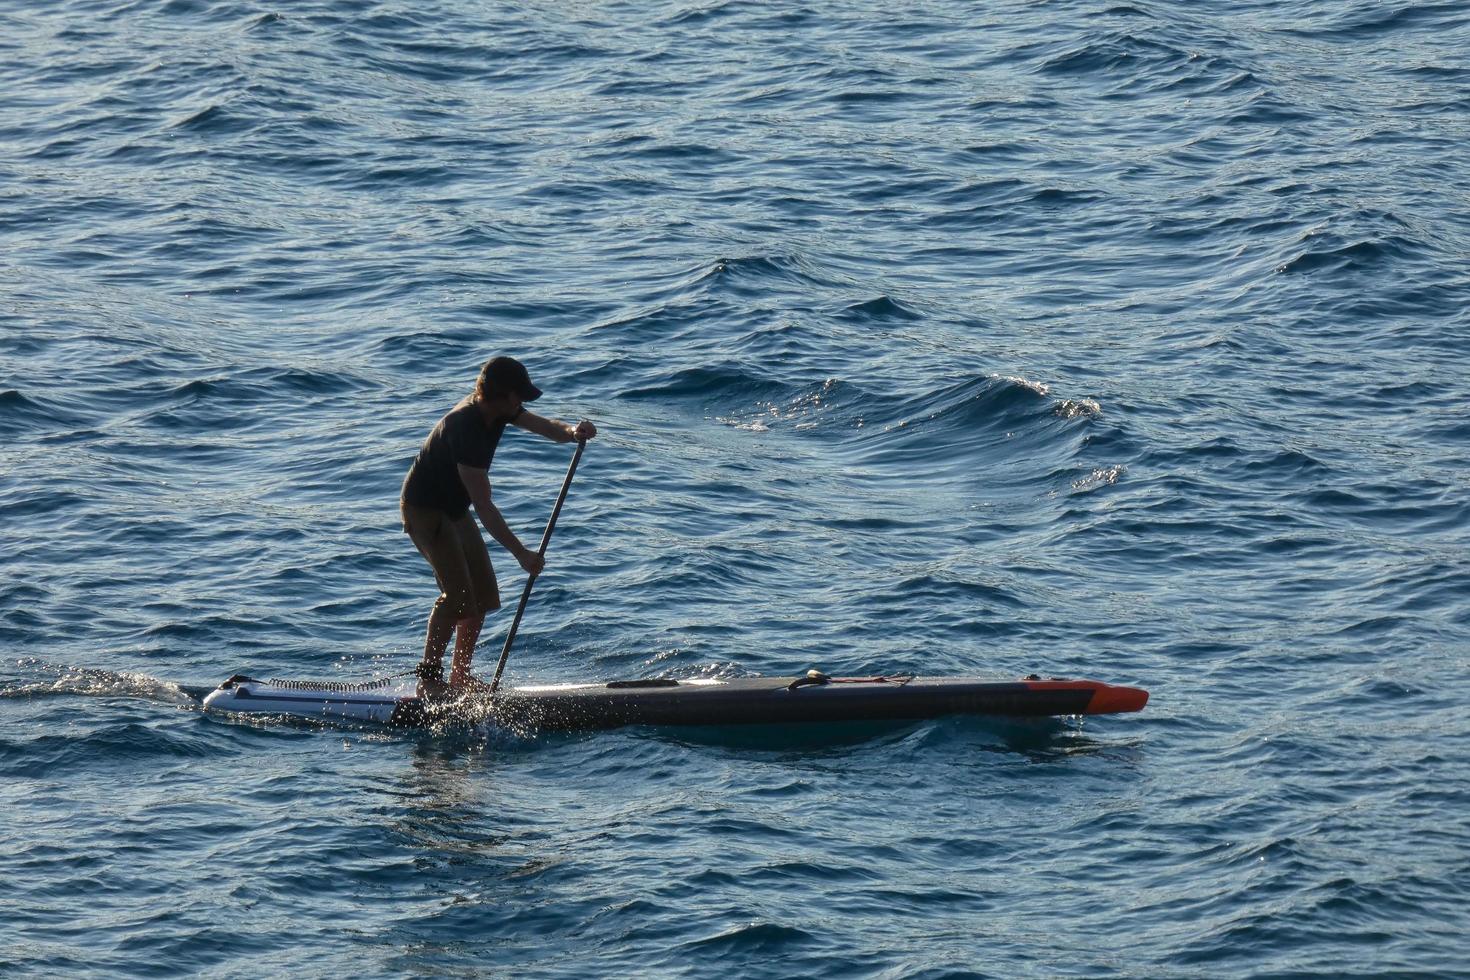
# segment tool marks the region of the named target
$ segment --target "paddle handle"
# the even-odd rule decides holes
[[[512,644],[515,638],[537,576],[533,575],[528,577],[514,617],[509,629],[490,688],[491,696],[496,692],[506,665]],[[579,439],[577,448],[572,459],[555,505],[544,531],[538,552],[543,559],[579,462],[586,445],[586,439]]]

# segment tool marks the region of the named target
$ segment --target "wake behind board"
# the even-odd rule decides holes
[[[490,703],[489,715],[496,723],[522,730],[564,731],[614,728],[629,725],[681,726],[819,723],[930,719],[953,714],[1017,718],[1135,712],[1145,707],[1148,691],[1087,680],[1039,679],[998,682],[965,677],[890,677],[832,678],[814,671],[805,676],[683,680],[659,679],[503,688]],[[375,723],[400,727],[420,727],[452,706],[418,697],[416,680],[409,676],[353,685],[316,681],[259,680],[236,674],[202,699],[206,709],[243,714],[297,716],[321,720]]]

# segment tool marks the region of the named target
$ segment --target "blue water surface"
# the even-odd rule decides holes
[[[0,972],[8,975],[805,977],[1463,975],[1470,895],[1470,222],[1470,11],[1463,4],[1382,0],[1139,2],[473,2],[0,1],[0,754]],[[1082,676],[1151,689],[1143,714],[1019,728],[970,719],[819,733],[639,730],[551,737],[478,729],[409,734],[209,717],[179,690],[235,673],[361,680],[414,664],[435,586],[397,522],[397,489],[421,438],[495,353],[521,356],[546,394],[538,411],[597,423],[510,661],[511,680],[866,672]],[[512,431],[491,470],[497,502],[524,540],[536,541],[569,458],[567,448]],[[488,626],[479,662],[493,661],[508,621]],[[496,550],[504,593],[519,594],[521,574]]]

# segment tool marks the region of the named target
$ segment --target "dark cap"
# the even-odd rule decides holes
[[[526,402],[532,401],[540,397],[542,393],[530,380],[528,372],[524,365],[514,358],[506,356],[498,356],[487,362],[481,370],[477,387],[477,394],[481,397],[490,397],[498,393],[515,392]]]

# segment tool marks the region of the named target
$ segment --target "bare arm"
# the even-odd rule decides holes
[[[597,430],[590,421],[584,420],[574,427],[563,422],[539,416],[529,411],[522,411],[512,424],[557,442],[565,443],[581,439],[589,439],[595,436]]]
[[[492,500],[490,484],[487,471],[458,464],[458,472],[481,523],[492,537],[517,559],[519,564],[530,574],[538,574],[543,564],[541,557],[535,552],[525,548],[509,527]]]

